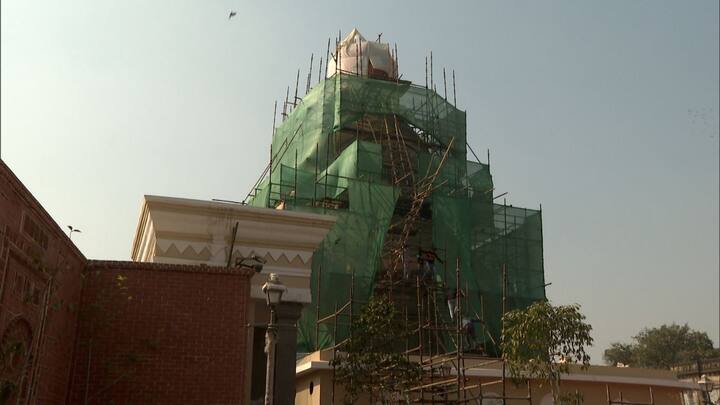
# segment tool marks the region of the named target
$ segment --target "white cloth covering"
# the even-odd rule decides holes
[[[367,76],[369,62],[374,69],[383,71],[392,79],[396,79],[397,75],[394,58],[390,55],[389,44],[385,43],[367,41],[360,33],[357,29],[353,29],[340,43],[337,50],[339,57],[337,64],[337,69],[346,72],[357,74],[359,69],[363,76]],[[336,64],[332,57],[327,65],[327,77],[333,76],[336,72]]]

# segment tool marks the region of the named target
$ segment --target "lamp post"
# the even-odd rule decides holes
[[[710,393],[712,392],[714,385],[712,380],[708,379],[704,373],[698,381],[698,385],[699,385],[703,394],[703,400],[706,404],[713,405],[710,397]]]
[[[274,391],[275,357],[275,348],[277,341],[277,328],[275,316],[275,308],[281,303],[282,295],[287,289],[282,283],[276,273],[271,273],[267,282],[263,285],[262,290],[266,296],[266,302],[270,310],[270,317],[266,333],[266,342],[265,351],[267,355],[265,398],[265,405],[273,405],[274,400],[273,395]]]

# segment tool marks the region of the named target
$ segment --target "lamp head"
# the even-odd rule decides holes
[[[698,381],[698,383],[702,391],[708,393],[712,391],[713,387],[713,381],[707,378],[707,377],[704,373]]]
[[[273,308],[280,304],[282,299],[283,294],[287,289],[282,283],[276,273],[271,273],[267,282],[263,285],[262,290],[266,294],[267,305],[272,308]]]

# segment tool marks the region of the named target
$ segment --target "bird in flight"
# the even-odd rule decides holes
[[[229,14],[228,19],[230,19],[237,15],[237,13],[236,12],[231,10]]]

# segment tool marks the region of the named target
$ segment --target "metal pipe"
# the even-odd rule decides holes
[[[456,97],[456,87],[455,76],[455,72],[453,68],[452,75],[453,94],[453,105],[456,106],[457,106]]]
[[[289,85],[286,90],[286,95],[285,100],[283,106],[283,113],[282,111],[283,121],[287,116],[287,109],[289,94]]]
[[[320,57],[319,69],[318,76],[318,84],[321,80],[322,71],[323,63],[323,59],[324,58]]]
[[[326,70],[327,72],[327,67],[329,64],[329,59],[330,55],[329,51],[330,47],[330,37],[328,37],[326,52],[325,63],[326,61]],[[321,71],[320,76],[322,75],[322,66],[320,70]],[[324,75],[327,76],[327,74]]]
[[[395,73],[396,83],[399,83],[399,76],[400,78],[399,69],[399,63],[398,54],[397,43],[395,43],[394,46],[395,52],[394,67]]]
[[[333,359],[332,366],[333,364],[332,375],[332,382],[331,403],[334,405],[335,403],[335,392],[336,370],[336,362],[334,361],[337,355],[337,347],[336,343],[337,335],[337,317],[336,315],[333,330]],[[335,310],[334,314],[337,315],[338,308],[337,301],[335,304]]]
[[[297,72],[296,80],[296,84],[294,96],[293,101],[293,107],[296,107],[297,103],[297,98],[298,100],[297,94],[298,96],[299,77],[300,69],[298,69]]]
[[[319,325],[320,325],[319,321],[320,309],[321,291],[320,287],[321,285],[322,263],[318,268],[316,283],[316,296],[317,294],[316,303],[316,323],[315,327],[316,345],[316,350],[318,351],[320,350],[319,333]]]
[[[273,307],[271,307],[270,314],[270,320],[266,332],[266,344],[265,351],[267,354],[266,381],[265,392],[265,398],[264,405],[273,405],[274,401],[274,386],[275,364],[275,349],[277,338],[277,327],[275,323],[275,311]]]
[[[426,55],[425,60],[425,85],[426,91],[428,88],[428,58]]]
[[[507,280],[507,275],[506,266],[507,265],[503,264],[502,269],[502,310],[501,327],[502,331],[501,342],[501,346],[505,340],[505,321],[504,316],[506,312],[506,308],[507,294],[506,290]],[[502,389],[503,405],[506,405],[506,363],[503,353],[502,372]]]
[[[433,70],[433,55],[431,50],[430,53],[430,84],[432,89],[434,90]]]
[[[446,70],[443,66],[443,74],[444,92],[444,98],[447,102],[447,87],[446,74]]]
[[[309,70],[307,76],[306,87],[305,94],[307,94],[308,93],[310,89],[310,85],[312,72],[313,62],[314,55],[315,54],[311,53],[310,65]]]
[[[228,255],[227,268],[230,268],[234,249],[234,246],[237,234],[239,223],[239,221],[236,221],[236,223],[233,227],[233,232],[231,240],[229,253]]]

